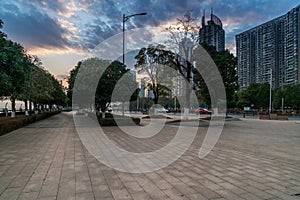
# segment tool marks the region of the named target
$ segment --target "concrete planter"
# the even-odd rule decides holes
[[[277,118],[279,120],[288,120],[288,115],[278,115]]]
[[[269,120],[270,118],[269,114],[259,114],[259,119],[264,120]]]
[[[259,114],[259,119],[266,120],[288,120],[288,115],[284,115],[273,113],[271,114]]]

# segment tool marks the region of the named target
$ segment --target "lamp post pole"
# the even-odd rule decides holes
[[[272,109],[272,69],[270,69],[270,84],[269,99],[269,115],[271,113]]]
[[[127,15],[123,14],[123,57],[122,59],[124,65],[125,63],[125,22],[132,17],[139,15],[147,15],[147,13],[146,12],[142,13],[139,13],[125,16]]]

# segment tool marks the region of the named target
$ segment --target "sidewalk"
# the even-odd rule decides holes
[[[300,199],[300,125],[293,122],[288,122],[249,120],[227,122],[220,139],[212,152],[204,159],[199,159],[198,152],[206,132],[207,127],[200,127],[195,140],[187,152],[170,166],[154,172],[142,174],[132,174],[117,171],[107,167],[90,155],[83,146],[75,130],[71,113],[63,113],[27,126],[0,137],[0,200],[26,199],[31,200],[37,199],[41,200],[96,199],[135,199],[139,200],[148,199],[193,199],[197,200],[206,199]],[[116,142],[132,143],[128,149],[136,142],[146,150],[154,150],[166,144],[174,135],[179,127],[173,126],[167,126],[159,136],[150,139],[155,146],[149,146],[145,140],[132,140],[132,138],[120,133],[118,127],[105,127],[108,137]]]

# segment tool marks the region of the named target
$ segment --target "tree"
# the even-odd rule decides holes
[[[12,116],[14,116],[15,108],[15,103],[16,99],[23,100],[27,102],[27,100],[31,100],[36,103],[43,104],[52,104],[63,103],[65,100],[65,96],[63,91],[58,81],[48,72],[42,69],[42,65],[41,61],[37,56],[33,56],[27,55],[24,48],[19,44],[10,40],[8,40],[6,34],[0,31],[0,96],[9,96],[11,100],[12,106]],[[0,19],[0,29],[3,23]],[[25,106],[27,110],[27,103],[25,103]]]
[[[96,92],[96,101],[98,105],[99,105],[102,112],[106,110],[109,105],[111,101],[112,94],[118,81],[125,73],[129,71],[124,64],[118,61],[113,61],[104,72],[98,84],[98,86]],[[121,101],[123,100],[122,98]]]
[[[235,93],[238,89],[238,78],[236,70],[237,63],[237,59],[233,54],[228,51],[230,50],[225,50],[218,52],[214,46],[210,46],[206,44],[202,44],[202,46],[208,53],[211,57],[215,63],[220,73],[225,87],[227,102],[227,106],[230,107],[234,107],[235,104],[234,99],[234,95]],[[209,92],[207,87],[203,79],[196,69],[195,71],[194,69],[194,79],[195,87],[199,88],[198,92],[198,97],[209,106],[211,103]],[[197,51],[197,49],[194,50]]]
[[[190,13],[186,13],[182,18],[177,18],[177,24],[170,26],[166,29],[170,34],[171,44],[174,44],[173,48],[177,55],[174,60],[175,66],[181,75],[185,78],[188,83],[191,83],[192,73],[192,66],[191,59],[193,56],[193,52],[194,48],[198,45],[199,30],[200,26],[196,24],[196,19],[193,18]],[[184,119],[188,119],[188,115],[190,106],[190,96],[192,89],[189,84],[185,84],[185,100],[184,111],[185,109],[184,115]]]
[[[75,103],[73,98],[73,103],[79,104],[82,103],[82,105],[76,105],[81,107],[86,106],[94,105],[94,101],[98,110],[105,111],[109,105],[111,101],[112,94],[118,81],[125,73],[129,71],[124,64],[118,61],[110,61],[97,58],[89,58],[79,63],[70,73],[68,81],[69,82],[68,95],[76,99]],[[82,96],[93,94],[95,93],[94,99],[90,96],[86,98],[87,102],[81,102],[77,100]],[[93,91],[94,80],[99,80],[96,88],[95,86],[95,91]],[[98,74],[102,74],[100,80],[96,78]],[[79,77],[78,75],[79,71],[81,73]],[[81,84],[75,84],[79,82]]]
[[[265,108],[269,107],[269,98],[270,98],[269,94],[270,88],[270,84],[268,83],[262,83],[258,85],[257,92],[255,96],[256,98],[256,102],[255,107],[260,108]]]
[[[159,44],[155,46],[150,44],[147,48],[142,48],[139,52],[135,57],[137,63],[134,67],[140,72],[146,72],[150,79],[150,83],[147,85],[148,89],[152,90],[154,95],[154,99],[153,100],[155,104],[158,104],[159,98],[161,95],[165,95],[169,94],[170,89],[172,82],[171,80],[174,75],[174,69],[173,71],[169,68],[170,62],[170,58],[173,59],[173,55],[170,51],[164,50],[165,46]]]
[[[1,46],[0,48],[4,50],[1,53],[2,60],[1,61],[0,71],[1,77],[4,79],[1,79],[1,85],[3,84],[4,86],[1,92],[1,96],[4,95],[10,96],[11,101],[12,105],[12,110],[14,114],[15,110],[15,101],[18,97],[22,91],[25,81],[26,74],[25,73],[25,67],[28,62],[24,52],[24,48],[20,45],[17,43],[13,42],[9,40],[3,40],[5,41],[1,41]]]
[[[82,63],[82,61],[79,61],[75,67],[75,68],[70,71],[70,74],[68,78],[68,83],[67,96],[69,101],[68,104],[71,105],[72,103],[72,97],[74,85],[76,77],[77,74],[80,67]]]
[[[245,107],[249,107],[252,105],[253,108],[267,108],[269,105],[269,84],[267,83],[251,83],[247,88],[239,92],[238,97],[239,95],[238,99],[237,106],[241,108]]]
[[[282,92],[283,94],[284,102],[284,106],[287,107],[294,109],[300,108],[300,84],[295,84],[297,85],[289,85],[283,86]]]

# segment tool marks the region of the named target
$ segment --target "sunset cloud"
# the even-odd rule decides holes
[[[148,12],[147,16],[134,17],[126,22],[126,30],[137,28],[151,27],[152,31],[159,36],[166,25],[176,23],[176,19],[181,17],[188,11],[192,13],[199,23],[204,9],[208,17],[212,8],[214,13],[222,20],[224,26],[226,37],[226,46],[231,52],[235,53],[235,35],[269,20],[284,14],[299,4],[299,0],[263,0],[248,0],[244,1],[236,0],[191,0],[187,1],[179,0],[134,0],[130,1],[116,0],[34,0],[27,1],[19,0],[12,1],[0,0],[0,18],[4,23],[3,31],[7,34],[9,38],[22,44],[30,52],[45,57],[45,55],[72,54],[81,55],[82,52],[87,52],[109,37],[122,32],[122,17],[123,13],[128,14],[143,12]],[[44,63],[49,66],[55,65],[55,59],[50,63]],[[73,63],[78,62],[74,60]]]

